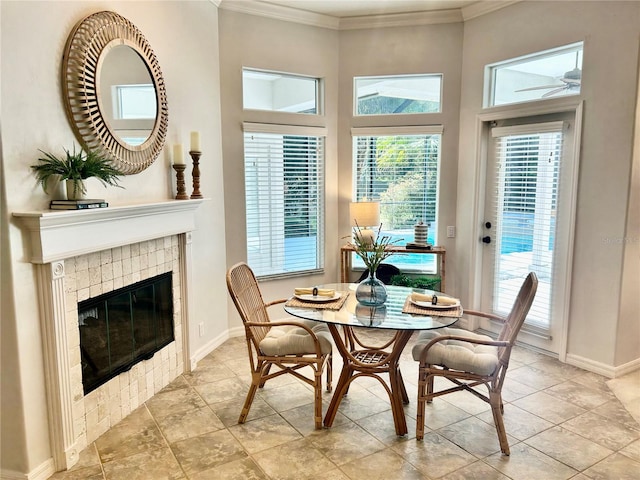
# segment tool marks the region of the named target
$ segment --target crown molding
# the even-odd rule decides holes
[[[518,3],[523,0],[483,0],[462,8],[461,13],[464,21],[466,21],[492,12],[504,8],[513,4]]]
[[[523,0],[482,0],[476,3],[460,9],[453,9],[405,13],[344,17],[340,18],[333,16],[315,13],[295,8],[263,2],[258,0],[209,0],[221,9],[318,27],[336,30],[349,30],[373,28],[402,27],[463,22],[486,14],[519,2]]]
[[[336,17],[315,13],[293,8],[251,0],[220,0],[220,9],[260,16],[284,21],[337,30],[339,29],[339,19]]]
[[[348,30],[372,28],[401,27],[462,22],[464,17],[459,9],[450,9],[448,10],[430,11],[394,14],[376,15],[349,17],[344,17],[339,20],[339,30]]]

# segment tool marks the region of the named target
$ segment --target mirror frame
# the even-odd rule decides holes
[[[62,79],[63,99],[67,115],[76,137],[86,149],[99,151],[108,156],[116,167],[126,174],[139,173],[151,165],[159,155],[165,143],[168,124],[168,110],[165,84],[157,58],[146,39],[138,29],[130,21],[114,12],[102,11],[88,16],[77,23],[68,38],[63,57],[62,68]],[[127,45],[137,52],[146,65],[154,85],[156,94],[157,110],[154,126],[148,138],[140,145],[130,145],[123,140],[112,130],[101,109],[100,94],[100,70],[106,54],[114,47],[119,45]]]

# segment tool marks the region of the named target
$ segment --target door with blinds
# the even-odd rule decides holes
[[[537,294],[519,338],[523,342],[551,352],[558,353],[564,323],[568,314],[568,302],[574,209],[576,167],[573,152],[574,137],[571,121],[568,115],[564,119],[554,115],[553,121],[512,125],[507,122],[490,129],[489,152],[487,166],[487,184],[483,225],[483,264],[482,309],[502,315],[508,314],[525,277],[532,270],[540,278]],[[486,321],[482,328],[497,332],[502,326]]]

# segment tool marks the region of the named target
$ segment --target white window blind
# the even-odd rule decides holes
[[[400,245],[414,240],[414,227],[417,222],[421,221],[430,223],[428,242],[436,244],[440,151],[442,126],[429,126],[423,127],[375,128],[353,129],[354,167],[354,201],[380,201],[380,217],[384,234],[400,241]],[[436,260],[429,255],[404,255],[391,257],[392,263],[402,270],[436,273]]]
[[[279,276],[321,270],[324,265],[323,253],[324,249],[324,129],[270,125],[244,124],[244,145],[247,252],[248,263],[258,277]]]
[[[495,199],[496,234],[494,247],[495,259],[494,311],[503,315],[510,311],[523,279],[529,271],[535,271],[540,280],[536,297],[527,319],[528,326],[542,334],[549,330],[553,299],[554,255],[557,221],[559,178],[562,154],[563,122],[550,122],[543,124],[495,128],[491,132],[496,139],[497,177]]]

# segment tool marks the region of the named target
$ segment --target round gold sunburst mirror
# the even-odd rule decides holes
[[[149,167],[159,155],[164,145],[168,123],[168,110],[165,85],[157,58],[146,39],[138,29],[127,19],[113,12],[101,11],[84,18],[74,28],[67,41],[62,64],[62,83],[65,106],[69,120],[77,138],[86,149],[99,151],[107,155],[118,169],[127,174],[137,173]]]

